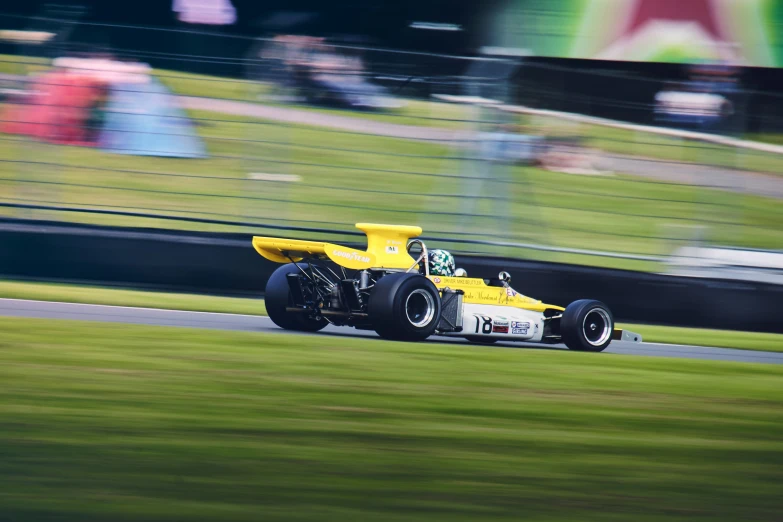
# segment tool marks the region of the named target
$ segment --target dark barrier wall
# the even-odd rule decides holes
[[[185,233],[176,231],[122,229],[21,221],[0,222],[0,275],[5,277],[84,282],[212,294],[261,296],[270,273],[278,266],[263,259],[251,248],[250,235]],[[463,256],[458,256],[458,265],[475,277],[495,277],[501,269],[511,273],[513,286],[519,291],[551,303],[564,305],[579,298],[594,298],[604,301],[614,312],[618,321],[729,329],[757,330],[783,333],[783,324],[778,310],[783,302],[783,286],[760,283],[688,278],[560,264]]]
[[[249,236],[234,234],[219,235],[101,227],[89,227],[51,223],[42,225],[18,222],[0,224],[0,273],[4,276],[146,287],[154,289],[223,294],[261,294],[274,265],[259,256],[252,248]]]

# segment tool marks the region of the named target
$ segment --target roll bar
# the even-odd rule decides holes
[[[415,262],[406,272],[409,272],[421,262],[424,261],[425,276],[429,277],[429,272],[428,253],[427,248],[423,241],[416,239],[412,239],[407,245],[406,250],[410,253],[411,245],[418,244],[421,248],[421,254]]]

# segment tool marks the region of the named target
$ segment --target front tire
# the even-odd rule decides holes
[[[562,340],[570,350],[580,351],[599,352],[603,351],[611,342],[614,329],[614,318],[608,307],[600,301],[592,300],[578,300],[567,306],[561,319],[560,325]]]
[[[324,328],[328,323],[323,317],[316,318],[310,317],[307,313],[291,312],[286,311],[286,308],[294,304],[286,275],[292,273],[301,273],[295,264],[290,263],[280,267],[274,271],[267,282],[265,294],[265,302],[268,316],[279,327],[288,330],[311,332],[315,332]],[[308,264],[298,264],[303,270],[307,270]]]
[[[422,275],[410,273],[393,273],[379,279],[370,297],[368,309],[370,320],[375,331],[383,338],[402,341],[422,341],[434,333],[440,319],[441,311],[441,301],[439,292],[433,283]]]

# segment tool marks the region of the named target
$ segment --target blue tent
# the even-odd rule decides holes
[[[100,138],[100,147],[107,152],[136,155],[187,158],[207,158],[206,148],[202,140],[197,134],[190,118],[176,105],[174,97],[166,87],[153,77],[147,84],[116,84],[111,87],[104,123]]]

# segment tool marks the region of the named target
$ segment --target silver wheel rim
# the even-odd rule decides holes
[[[405,310],[408,321],[415,327],[422,327],[428,325],[433,319],[435,312],[435,304],[432,295],[428,292],[422,289],[417,289],[412,292],[408,296],[405,303]]]
[[[593,308],[585,316],[582,327],[585,340],[592,346],[601,346],[612,336],[612,322],[608,312],[601,308]]]

